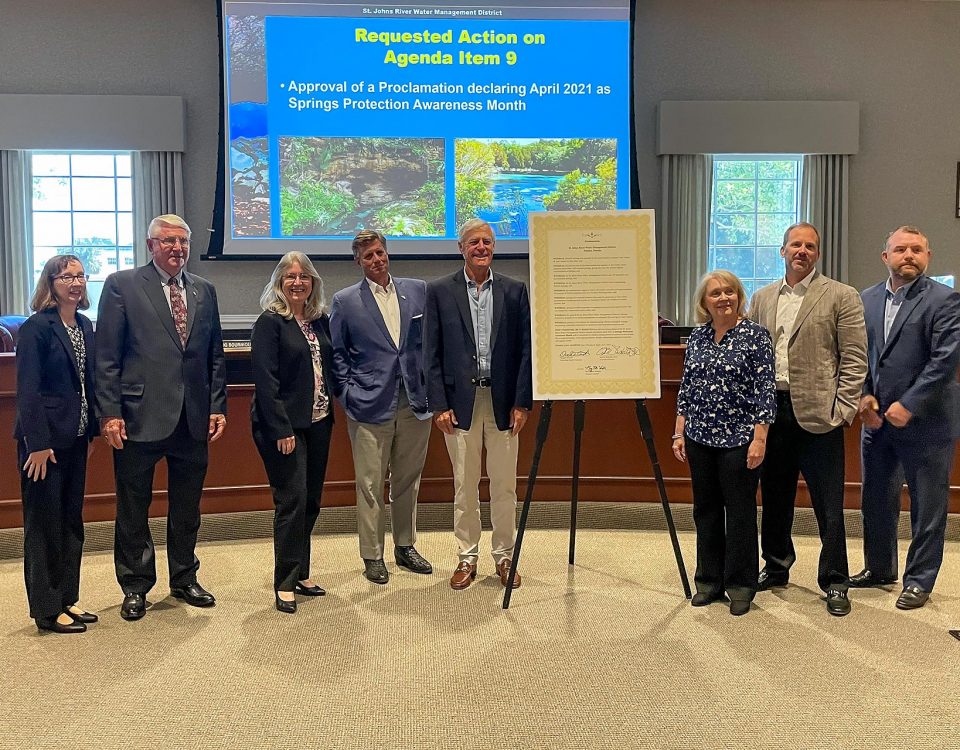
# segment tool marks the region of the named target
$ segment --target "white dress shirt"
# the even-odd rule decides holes
[[[381,313],[389,333],[395,345],[399,348],[400,338],[400,315],[399,300],[395,285],[392,280],[392,276],[388,276],[388,282],[385,288],[367,278],[367,282]]]
[[[184,280],[183,269],[174,277],[171,276],[154,262],[152,263],[159,274],[164,295],[166,299],[172,316],[173,312],[170,297],[169,279],[176,278],[181,292],[181,296],[183,300],[185,309],[189,309],[189,301],[188,303]]]
[[[793,332],[795,321],[816,269],[807,274],[809,275],[797,283],[794,287],[790,287],[785,278],[781,283],[777,305],[775,341],[775,368],[776,386],[778,390],[789,390],[789,342]]]

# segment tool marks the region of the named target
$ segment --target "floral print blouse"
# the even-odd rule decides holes
[[[774,352],[768,330],[753,321],[744,319],[731,329],[716,344],[714,327],[709,322],[693,330],[687,343],[682,380],[677,399],[677,414],[685,416],[684,436],[699,443],[713,447],[732,448],[747,444],[752,440],[754,425],[761,423],[772,423],[776,415]]]

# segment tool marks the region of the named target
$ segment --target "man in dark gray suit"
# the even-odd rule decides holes
[[[168,492],[167,551],[172,595],[194,606],[213,606],[216,599],[196,582],[199,563],[194,551],[200,522],[199,504],[208,461],[208,443],[219,439],[226,426],[225,368],[218,305],[213,285],[185,270],[190,248],[190,229],[181,217],[172,214],[156,217],[149,226],[147,242],[153,262],[139,268],[117,272],[107,278],[100,300],[97,327],[96,389],[103,436],[113,448],[117,498],[115,545],[116,574],[124,595],[120,616],[133,621],[145,615],[147,593],[156,584],[155,551],[148,524],[155,465],[164,457],[168,464]]]
[[[928,240],[918,228],[904,225],[889,234],[882,255],[890,278],[862,292],[868,339],[869,369],[860,403],[860,415],[863,422],[862,449],[863,480],[862,495],[865,570],[850,578],[850,586],[861,587],[889,585],[896,581],[898,564],[897,535],[901,489],[905,480],[910,493],[912,538],[903,575],[903,589],[895,605],[902,610],[923,607],[934,587],[943,556],[951,468],[960,431],[960,383],[956,380],[960,358],[960,293],[925,276],[931,255]]]

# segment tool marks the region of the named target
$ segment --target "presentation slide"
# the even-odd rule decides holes
[[[602,5],[556,0],[540,5],[520,1],[491,4],[378,5],[352,2],[236,2],[222,1],[224,74],[224,189],[222,258],[273,257],[296,248],[316,258],[351,258],[350,240],[361,229],[377,229],[390,239],[391,256],[418,258],[456,255],[457,228],[470,217],[482,217],[494,226],[501,254],[526,255],[530,212],[631,208],[630,0],[609,0]]]

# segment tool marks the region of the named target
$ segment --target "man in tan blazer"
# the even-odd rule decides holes
[[[758,590],[787,585],[790,567],[796,558],[791,535],[798,478],[802,472],[815,512],[822,544],[817,581],[824,593],[828,612],[841,617],[851,611],[847,596],[848,569],[843,511],[844,469],[843,427],[853,422],[867,370],[866,337],[862,300],[855,289],[820,274],[815,267],[820,255],[820,233],[811,224],[799,223],[787,228],[780,253],[785,263],[785,277],[757,291],[750,304],[750,317],[768,329],[774,342],[777,389],[777,417],[769,432],[766,456],[761,472],[762,507],[761,546],[765,566],[759,574]]]

